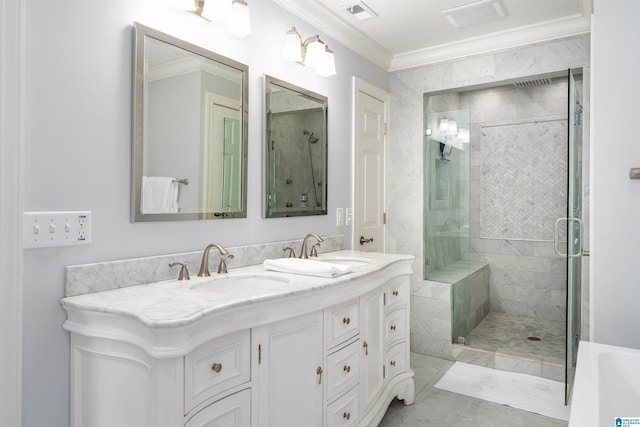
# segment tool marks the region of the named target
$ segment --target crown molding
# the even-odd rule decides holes
[[[568,17],[544,22],[511,30],[493,33],[452,43],[443,44],[410,52],[394,55],[387,71],[395,71],[458,59],[465,57],[488,53],[526,45],[538,43],[590,33],[590,20],[581,14],[577,14]]]
[[[372,62],[385,70],[389,70],[392,58],[392,53],[366,35],[350,26],[324,7],[314,1],[304,0],[272,0],[277,4],[313,26],[328,36]]]
[[[361,32],[353,28],[317,2],[306,0],[272,0],[277,4],[313,26],[338,42],[389,72],[449,61],[465,57],[563,38],[590,33],[590,19],[593,9],[592,0],[580,0],[582,13],[559,19],[477,37],[394,55],[379,44]]]

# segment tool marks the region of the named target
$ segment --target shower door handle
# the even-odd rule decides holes
[[[555,252],[558,256],[575,258],[583,255],[582,239],[583,235],[583,222],[578,218],[572,218],[566,217],[557,219],[555,223],[554,238],[554,248]],[[568,250],[572,245],[567,244],[567,253],[562,253],[558,245],[560,238],[560,224],[563,222],[576,222],[579,226],[579,230],[576,243],[578,244],[577,250],[575,253]],[[567,235],[567,240],[569,237]]]

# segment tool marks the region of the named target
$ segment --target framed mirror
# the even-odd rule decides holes
[[[135,22],[134,94],[131,222],[143,221],[190,220],[246,217],[247,146],[248,90],[248,67],[242,64]]]
[[[265,194],[264,213],[266,218],[312,215],[327,215],[327,97],[296,86],[270,76],[265,76],[265,125]]]

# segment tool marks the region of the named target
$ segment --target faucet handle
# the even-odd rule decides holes
[[[290,247],[287,247],[283,248],[283,251],[288,251],[288,257],[290,258],[294,258],[296,257],[294,249]]]
[[[317,257],[318,255],[317,249],[320,245],[319,241],[318,243],[317,243],[313,245],[312,246],[310,254],[310,257]]]
[[[169,267],[173,267],[177,265],[180,265],[181,267],[178,278],[178,280],[190,280],[189,274],[186,263],[176,262],[171,262],[170,264],[169,262]]]
[[[220,261],[217,272],[219,274],[224,273],[228,273],[227,268],[226,261],[227,257],[229,259],[233,259],[235,255],[231,254],[220,255]]]

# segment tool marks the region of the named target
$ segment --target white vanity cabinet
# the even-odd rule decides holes
[[[250,283],[238,291],[238,299],[211,293],[194,294],[188,284],[171,282],[138,286],[95,294],[66,298],[61,302],[68,315],[64,327],[71,332],[72,396],[71,423],[73,427],[361,427],[377,425],[391,402],[396,397],[411,405],[414,399],[413,373],[409,367],[409,294],[410,256],[367,254],[371,259],[370,265],[335,279],[286,275],[281,290],[271,282],[274,291],[266,297],[246,300]],[[265,290],[256,288],[255,295]]]

